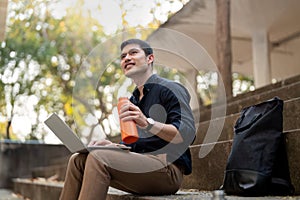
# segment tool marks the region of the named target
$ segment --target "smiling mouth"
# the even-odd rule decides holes
[[[127,69],[129,67],[130,68],[136,64],[133,63],[129,63],[125,65],[124,69]]]

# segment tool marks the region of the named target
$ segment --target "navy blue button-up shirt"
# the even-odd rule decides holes
[[[157,136],[138,128],[139,136],[138,141],[130,145],[133,152],[142,153],[149,153],[154,155],[161,154],[167,154],[167,158],[168,162],[173,163],[184,169],[184,174],[191,174],[191,158],[189,146],[195,139],[195,127],[194,120],[191,109],[189,105],[190,100],[190,96],[187,90],[181,84],[162,78],[155,74],[154,73],[147,81],[144,86],[143,92],[144,94],[143,98],[139,101],[139,90],[135,89],[130,99],[132,103],[139,107],[146,117],[150,117],[156,121],[167,124],[172,124],[177,128],[183,139],[183,143],[176,144],[165,141]]]

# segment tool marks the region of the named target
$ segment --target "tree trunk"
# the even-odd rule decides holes
[[[12,121],[10,120],[9,120],[6,127],[6,139],[11,139],[10,136],[10,129]]]
[[[216,39],[217,61],[217,65],[220,73],[219,76],[218,80],[219,84],[219,88],[224,86],[225,90],[226,96],[228,98],[232,96],[232,72],[231,68],[232,60],[231,43],[230,22],[230,0],[216,0]],[[222,99],[222,97],[218,97],[218,99]],[[219,93],[217,94],[221,94],[223,93]]]

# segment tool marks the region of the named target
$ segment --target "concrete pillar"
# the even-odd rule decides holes
[[[256,88],[258,88],[266,85],[271,83],[271,76],[270,55],[270,44],[267,31],[263,30],[259,31],[257,31],[253,33],[252,42],[253,58],[254,78],[254,83]]]
[[[5,34],[6,25],[7,13],[8,0],[0,0],[0,42],[2,42],[4,40]]]
[[[198,71],[195,69],[191,69],[184,73],[185,81],[184,85],[188,90],[191,96],[191,100],[190,105],[192,109],[192,110],[200,108],[199,107],[199,101],[198,103],[199,96],[197,92],[197,79]]]

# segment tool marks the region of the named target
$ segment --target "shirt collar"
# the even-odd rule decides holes
[[[154,83],[157,81],[155,81],[158,77],[158,75],[156,74],[152,74],[145,83],[144,85],[143,92],[145,96],[150,90],[151,90],[154,85]],[[138,89],[137,90],[137,86],[133,92],[133,96],[137,99],[139,99],[140,93]]]

